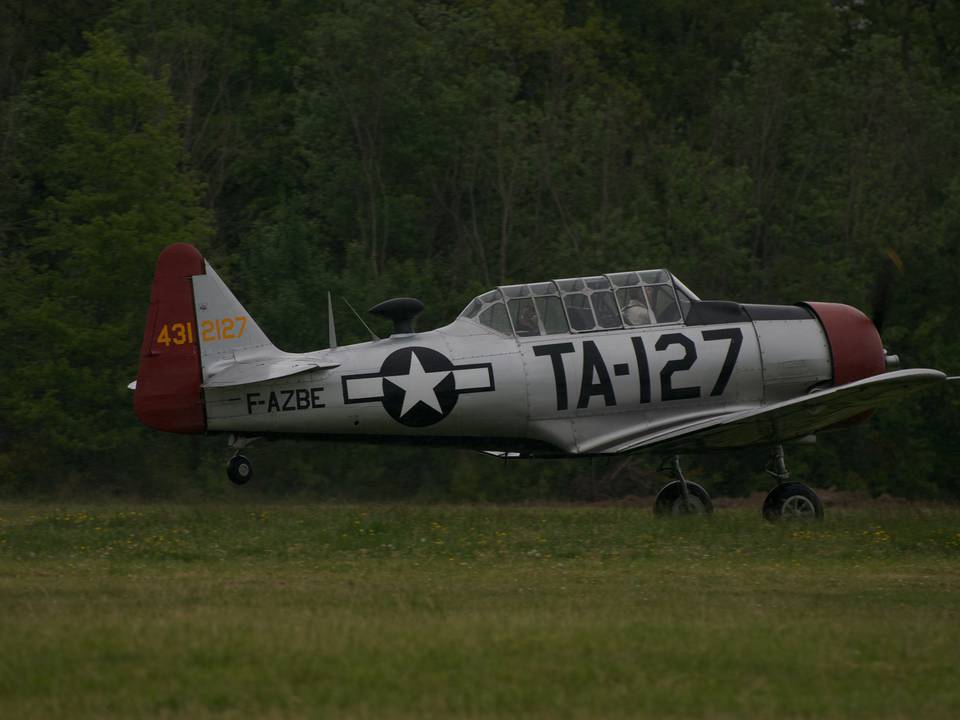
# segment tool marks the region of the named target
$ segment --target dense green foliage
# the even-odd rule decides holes
[[[816,299],[847,302],[883,317],[883,339],[910,365],[960,370],[960,256],[960,3],[802,0],[791,5],[755,0],[715,4],[676,0],[641,3],[426,0],[307,2],[303,0],[22,2],[0,8],[0,278],[0,487],[6,491],[104,489],[151,493],[220,485],[220,440],[160,438],[137,427],[125,385],[133,378],[154,256],[168,242],[197,243],[279,347],[301,351],[323,346],[326,289],[362,308],[393,295],[418,295],[428,306],[420,327],[444,324],[477,292],[495,284],[665,265],[703,297],[772,303]],[[586,497],[647,490],[657,483],[644,461],[544,463],[505,468],[469,455],[327,446],[257,450],[269,489],[359,496]],[[793,469],[816,483],[908,495],[958,496],[960,398],[937,392],[891,409],[864,426],[792,455]],[[746,455],[711,462],[707,483],[734,494],[763,484],[758,459]],[[344,314],[340,341],[362,340],[362,327]]]
[[[960,659],[960,512],[955,508],[874,502],[855,510],[832,509],[823,524],[764,524],[756,510],[721,509],[711,518],[660,520],[635,506],[601,507],[306,503],[203,504],[0,505],[0,637],[0,715],[6,718],[305,717],[370,718],[956,718],[960,712],[956,667]]]

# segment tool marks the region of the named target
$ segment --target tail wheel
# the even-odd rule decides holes
[[[654,508],[655,515],[661,516],[700,515],[711,514],[713,510],[712,502],[706,490],[700,485],[694,482],[687,481],[688,498],[684,498],[683,493],[682,482],[677,480],[667,484],[661,489],[656,498]]]
[[[767,520],[773,522],[783,519],[812,519],[821,520],[823,516],[823,508],[820,499],[812,489],[801,483],[783,483],[771,490],[764,501],[763,510],[763,517]]]
[[[229,461],[227,469],[227,474],[230,481],[237,485],[245,485],[252,477],[252,466],[249,460],[244,456],[240,455],[236,455]]]

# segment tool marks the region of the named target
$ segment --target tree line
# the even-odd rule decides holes
[[[166,437],[138,427],[126,385],[134,378],[155,255],[171,242],[191,242],[203,250],[278,347],[299,352],[324,346],[326,290],[362,309],[394,295],[415,295],[427,303],[420,328],[444,325],[475,295],[498,284],[666,266],[703,298],[785,303],[815,298],[854,304],[878,320],[886,344],[910,366],[960,368],[957,273],[960,230],[960,6],[946,0],[801,0],[789,6],[766,0],[613,2],[504,0],[276,1],[10,0],[0,10],[0,269],[0,493],[125,492],[148,495],[223,488],[221,439]],[[422,497],[478,499],[591,498],[645,492],[659,485],[654,458],[502,464],[465,452],[362,448],[328,444],[291,448],[281,442],[256,450],[263,491],[353,497]],[[865,426],[821,439],[817,448],[790,451],[791,470],[814,484],[910,496],[957,497],[960,397],[932,392],[885,411]],[[694,462],[691,476],[730,494],[765,486],[762,451]],[[364,328],[338,306],[340,342],[364,340]]]

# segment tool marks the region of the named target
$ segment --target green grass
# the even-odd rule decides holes
[[[65,507],[0,504],[0,717],[309,717],[376,718],[465,717],[960,718],[960,510],[947,508],[833,510],[822,524],[768,525],[755,510],[721,510],[711,519],[654,520],[648,508],[334,505],[102,505]]]

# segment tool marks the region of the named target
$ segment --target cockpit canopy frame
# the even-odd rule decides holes
[[[570,333],[587,333],[641,326],[683,323],[691,301],[699,299],[665,269],[632,271],[576,278],[567,278],[535,283],[500,286],[473,299],[458,317],[476,322],[500,334],[528,337]]]

